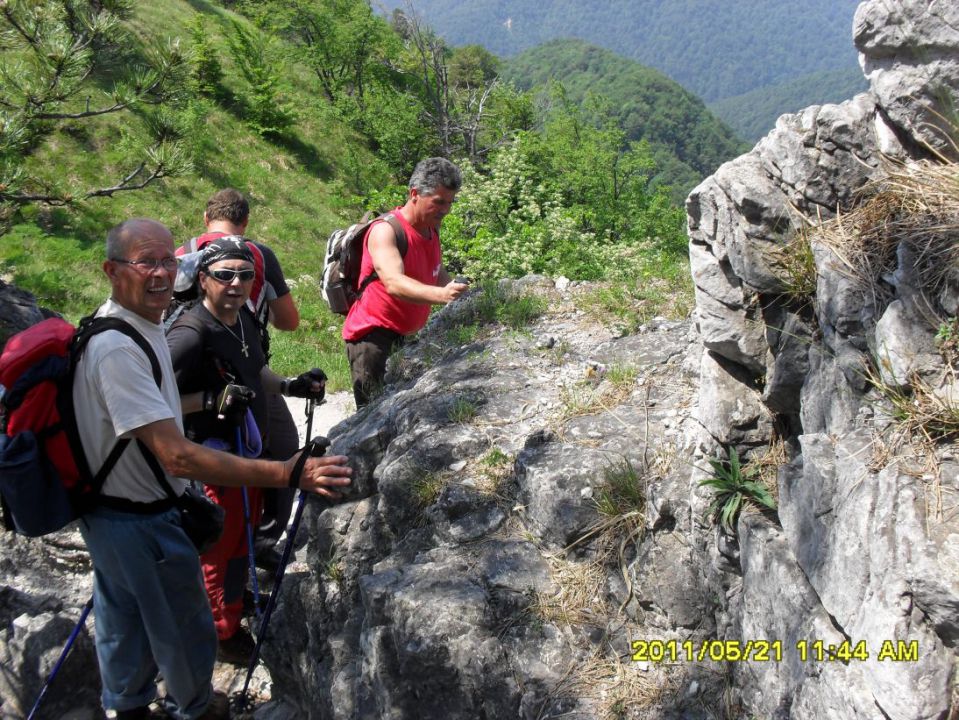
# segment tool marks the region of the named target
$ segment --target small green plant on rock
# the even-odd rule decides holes
[[[513,457],[505,453],[498,448],[494,447],[479,461],[481,476],[480,481],[477,486],[480,491],[492,495],[499,494],[503,485],[511,475],[514,461]]]
[[[627,459],[618,464],[611,465],[605,469],[604,474],[605,481],[599,491],[595,500],[597,509],[599,513],[609,519],[623,518],[641,516],[645,512],[646,502],[646,488],[643,480],[630,461]]]
[[[329,556],[323,566],[323,573],[329,581],[336,585],[340,585],[344,579],[344,575],[342,566],[340,562],[336,557],[336,551],[333,547]]]
[[[951,365],[955,365],[957,360],[959,360],[959,317],[953,317],[948,320],[940,324],[935,337],[935,341],[940,353],[945,361]]]
[[[449,345],[457,347],[467,345],[474,341],[478,333],[478,327],[474,324],[470,324],[452,327],[446,333],[446,339]]]
[[[513,329],[522,329],[546,311],[545,300],[534,295],[520,293],[497,282],[486,282],[481,285],[481,291],[474,300],[474,312],[478,320],[486,323],[499,322]]]
[[[467,397],[461,396],[457,396],[453,401],[448,410],[448,417],[452,422],[463,424],[467,423],[474,419],[478,413],[478,409],[474,401]]]
[[[712,469],[712,476],[700,481],[699,485],[713,489],[714,495],[707,511],[727,532],[734,532],[736,521],[743,507],[749,505],[776,510],[776,503],[768,489],[756,479],[758,467],[742,467],[736,448],[729,447],[729,460],[718,458],[710,459],[709,463]]]
[[[429,507],[436,503],[449,480],[450,476],[430,471],[422,471],[410,480],[409,488],[412,504],[415,509],[415,515],[414,524],[421,527],[425,526],[429,522],[426,512]]]

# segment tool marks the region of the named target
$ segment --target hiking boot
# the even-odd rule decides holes
[[[259,609],[254,601],[254,595],[249,589],[244,589],[243,606],[242,614],[248,617],[256,616],[257,610],[261,613],[265,611],[269,595],[262,592],[259,596]]]
[[[213,691],[210,702],[204,712],[197,720],[227,720],[231,717],[230,713],[229,700],[226,694],[218,691]]]
[[[127,710],[117,710],[115,717],[119,720],[148,720],[151,716],[151,712],[149,706],[144,706]]]
[[[234,635],[224,640],[219,641],[217,653],[217,658],[219,662],[245,666],[249,664],[255,647],[255,642],[251,634],[244,627],[239,627]]]
[[[272,576],[274,576],[282,560],[282,555],[273,545],[263,546],[262,545],[256,548],[255,559],[255,566],[266,571]]]

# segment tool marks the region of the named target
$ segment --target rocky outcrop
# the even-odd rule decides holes
[[[303,718],[477,718],[596,717],[618,702],[610,693],[623,691],[611,662],[630,655],[630,640],[645,634],[708,635],[707,598],[686,541],[693,520],[688,511],[689,438],[696,366],[686,361],[691,345],[688,324],[659,321],[636,336],[615,337],[577,308],[590,288],[529,278],[517,287],[545,299],[550,310],[518,334],[482,325],[472,343],[450,347],[448,334],[475,322],[471,315],[478,293],[442,312],[399,361],[386,397],[333,430],[333,450],[354,457],[356,499],[329,509],[311,508],[307,562],[291,580],[265,652],[277,695],[297,704]],[[670,717],[686,708],[697,717],[719,697],[718,679],[696,669],[674,672],[647,664],[624,667],[653,698],[638,717]],[[607,525],[598,509],[616,471],[629,474],[644,502],[629,518]]]
[[[777,435],[792,449],[792,460],[779,470],[779,524],[761,516],[744,516],[738,525],[739,552],[732,566],[715,561],[714,537],[701,532],[696,544],[714,592],[725,592],[730,602],[717,617],[717,633],[728,639],[778,639],[784,648],[782,662],[734,665],[735,695],[747,713],[760,717],[943,718],[959,710],[955,687],[959,594],[959,520],[940,503],[955,496],[959,476],[955,441],[911,443],[889,413],[888,397],[875,386],[910,395],[917,377],[944,376],[951,372],[933,341],[936,320],[955,314],[957,295],[949,283],[927,297],[916,274],[916,244],[909,236],[891,243],[888,260],[871,279],[852,273],[842,245],[809,231],[816,281],[815,294],[796,299],[786,256],[801,252],[797,230],[819,226],[854,207],[857,194],[886,177],[892,164],[951,158],[956,146],[955,101],[959,92],[959,8],[950,2],[862,2],[854,23],[855,41],[872,90],[838,106],[815,107],[779,119],[776,128],[748,154],[727,164],[693,191],[688,200],[691,257],[697,295],[695,318],[705,345],[698,406],[715,447],[734,446],[748,455]],[[817,640],[821,652],[859,647],[862,653],[843,662],[818,662],[810,649]]]
[[[0,348],[4,345],[10,336],[42,320],[44,316],[32,295],[0,279]]]

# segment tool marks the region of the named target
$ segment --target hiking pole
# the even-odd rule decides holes
[[[254,604],[254,609],[256,620],[261,621],[260,598],[255,563],[255,551],[249,497],[247,487],[241,486],[244,514],[244,518],[248,547],[248,558]],[[244,457],[243,451],[241,427],[237,426],[236,431],[236,437],[237,455],[242,458]]]
[[[287,538],[274,582],[256,637],[256,641],[243,688],[239,696],[244,703],[248,698],[248,687],[254,671],[257,665],[260,651],[270,619],[276,603],[295,540],[295,537],[303,515],[307,493],[300,489],[293,521],[287,531]],[[301,472],[307,457],[323,455],[330,443],[325,437],[321,436],[308,441],[299,460],[293,470],[294,474]],[[312,431],[313,415],[316,404],[315,399],[309,398],[307,402],[307,439]]]
[[[84,606],[79,619],[72,631],[57,661],[45,682],[26,720],[34,720],[36,714],[48,689],[56,675],[65,661],[74,643],[85,623],[87,618],[93,607],[93,597],[91,597]]]

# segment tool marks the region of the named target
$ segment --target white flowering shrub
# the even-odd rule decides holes
[[[443,221],[444,260],[453,273],[480,279],[518,277],[531,273],[588,280],[627,277],[636,266],[648,267],[652,255],[674,260],[685,254],[684,212],[670,203],[668,189],[649,190],[638,169],[626,183],[620,175],[627,166],[646,171],[652,167],[643,147],[634,146],[617,151],[618,135],[602,129],[594,132],[580,124],[578,136],[603,150],[603,155],[592,155],[598,167],[591,167],[589,158],[569,149],[570,144],[554,134],[549,141],[540,133],[520,133],[513,142],[492,154],[482,172],[466,161],[461,164],[465,181],[450,215]],[[620,181],[614,194],[605,186],[609,173]]]

